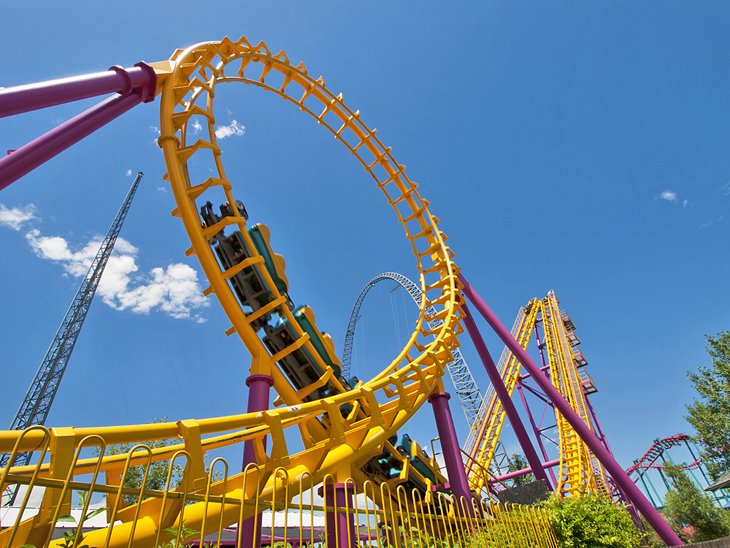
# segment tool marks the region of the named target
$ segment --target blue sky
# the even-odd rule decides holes
[[[684,406],[693,397],[684,372],[706,361],[703,335],[729,328],[730,259],[726,250],[730,228],[730,53],[726,46],[730,9],[725,3],[642,2],[583,3],[465,2],[457,9],[442,3],[219,2],[203,11],[200,3],[128,2],[119,7],[95,2],[25,2],[6,5],[0,44],[6,53],[0,85],[7,86],[168,58],[175,49],[198,41],[244,35],[304,62],[361,113],[419,184],[448,236],[463,272],[508,325],[521,305],[553,288],[574,320],[599,391],[592,399],[619,461],[625,465],[642,454],[652,439],[687,430]],[[164,182],[162,154],[154,144],[157,104],[137,108],[0,193],[0,244],[3,250],[0,360],[4,367],[0,422],[10,421],[76,289],[85,246],[106,231],[131,181],[128,171],[146,174],[121,235],[124,239],[106,288],[93,306],[49,420],[52,425],[117,424],[236,413],[245,408],[246,351],[223,333],[228,326],[216,302],[198,297],[202,274],[184,252],[188,245],[180,222],[168,214],[175,206]],[[321,328],[333,333],[339,352],[350,309],[362,285],[381,271],[394,270],[414,276],[414,264],[400,229],[366,174],[328,135],[292,108],[258,90],[231,88],[218,97],[218,122],[234,129],[224,142],[226,167],[253,220],[269,224],[275,249],[285,256],[294,301],[313,305]],[[373,292],[365,308],[354,370],[362,378],[379,370],[396,349],[409,317],[408,303],[384,287]],[[0,147],[11,150],[81,110],[89,101],[0,120]],[[422,442],[436,434],[427,408],[411,426]],[[463,349],[483,387],[487,384],[469,344]],[[9,225],[20,210],[34,216],[14,229]],[[466,425],[454,406],[462,437]],[[489,336],[495,357],[502,348]]]

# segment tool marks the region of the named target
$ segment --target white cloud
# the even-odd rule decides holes
[[[700,229],[704,230],[716,223],[723,221],[725,215],[721,215],[721,216],[711,219],[704,223],[700,224]]]
[[[239,137],[244,135],[246,130],[245,126],[237,121],[238,120],[233,119],[230,124],[218,126],[215,130],[215,134],[218,139],[222,139],[233,136]]]
[[[195,134],[199,133],[202,129],[202,125],[199,120],[195,119],[191,125],[193,130],[194,135]]]
[[[159,127],[155,126],[150,126],[150,131],[154,133],[155,135],[156,136],[152,139],[152,143],[156,146],[159,146],[158,139],[160,135],[160,131]]]
[[[157,186],[156,189],[161,192],[165,192],[165,193],[169,190],[164,186]]]
[[[0,203],[0,226],[5,226],[17,231],[26,223],[36,218],[35,213],[36,209],[33,204],[29,204],[20,207],[10,208]]]
[[[127,177],[131,177],[132,175],[132,171],[131,169],[127,169],[125,172],[125,174]]]
[[[659,198],[663,200],[675,203],[677,202],[677,193],[673,191],[669,190],[665,190],[660,193]]]
[[[127,240],[118,238],[100,281],[97,293],[105,304],[117,310],[128,310],[143,315],[157,310],[175,319],[191,319],[199,323],[206,321],[200,315],[200,309],[208,305],[208,301],[202,294],[196,271],[187,264],[175,263],[151,269],[148,274],[138,274],[137,255],[139,250]],[[61,265],[66,274],[76,277],[84,277],[102,242],[101,236],[93,238],[77,250],[73,250],[65,239],[59,236],[44,236],[37,228],[26,233],[26,238],[34,253],[40,258],[55,261]]]
[[[686,199],[685,198],[682,202],[682,207],[684,208],[688,207],[689,203],[690,202]]]

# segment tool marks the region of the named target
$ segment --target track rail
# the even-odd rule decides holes
[[[135,454],[105,458],[96,465],[79,457],[82,446],[143,442],[155,439],[183,438],[182,445],[153,453],[154,460],[169,459],[181,454],[187,459],[186,481],[194,485],[205,485],[203,456],[209,449],[253,439],[259,465],[210,486],[207,494],[238,500],[268,499],[285,490],[290,496],[321,482],[328,473],[338,481],[357,475],[358,467],[380,451],[385,440],[403,426],[437,388],[458,344],[457,335],[461,333],[457,270],[445,237],[413,181],[376,134],[342,98],[328,90],[322,77],[311,77],[303,63],[293,65],[284,52],[273,53],[264,42],[253,45],[244,38],[234,41],[226,38],[176,51],[168,63],[153,64],[163,85],[160,100],[160,141],[177,207],[173,214],[180,217],[192,243],[188,253],[197,257],[210,283],[204,294],[215,296],[233,325],[226,334],[237,334],[251,355],[251,374],[269,374],[285,407],[264,412],[173,423],[85,429],[36,429],[22,433],[0,432],[0,452],[46,449],[51,455],[50,464],[35,469],[34,476],[70,480],[90,471],[109,473],[119,469],[121,460],[139,464],[147,457]],[[376,376],[354,390],[305,404],[278,368],[251,325],[251,320],[239,306],[228,281],[231,274],[218,265],[208,241],[222,227],[236,225],[246,239],[245,220],[237,209],[230,180],[226,176],[215,132],[214,96],[220,84],[248,84],[273,93],[306,114],[331,133],[350,155],[370,174],[403,227],[414,254],[424,296],[416,326],[403,350]],[[162,529],[184,525],[206,533],[255,515],[256,510],[247,504],[232,505],[197,502],[186,505],[172,499],[151,497],[140,504],[136,514],[121,511],[113,528],[89,532],[83,542],[92,545],[157,547]],[[12,542],[45,544],[65,499],[63,492],[47,489],[39,516],[0,533],[0,541],[13,534]],[[197,207],[213,192],[223,192],[235,215],[226,217],[213,227],[203,227]],[[208,162],[215,174],[203,180],[191,180],[189,161]],[[306,449],[291,455],[286,438],[297,430]],[[298,327],[280,294],[275,312]],[[192,140],[188,126],[201,119],[206,136]],[[24,469],[12,468],[3,470],[0,484]],[[308,337],[300,331],[296,346],[305,346],[313,353]],[[345,417],[340,410],[345,403],[355,410]],[[270,438],[270,450],[264,451],[263,438]],[[284,468],[287,474],[274,474]]]
[[[380,282],[390,280],[396,283],[408,293],[419,308],[423,300],[423,293],[417,284],[404,275],[394,272],[384,272],[374,277],[363,287],[356,300],[349,318],[344,341],[342,367],[343,376],[350,377],[351,371],[352,352],[356,327],[360,317],[360,311],[365,298],[371,289]],[[446,366],[453,383],[468,424],[473,426],[477,418],[482,400],[482,396],[475,380],[468,366],[459,349],[452,350],[454,360]],[[440,319],[429,323],[430,329],[437,329],[440,325]],[[436,309],[432,309],[425,311],[431,315],[436,315]]]
[[[521,347],[526,349],[538,325],[542,325],[549,377],[552,383],[565,398],[590,429],[594,428],[577,364],[575,352],[569,341],[558,300],[554,292],[550,291],[544,299],[532,299],[518,314],[511,333]],[[586,492],[599,492],[606,496],[610,495],[608,479],[604,469],[575,430],[559,412],[555,411],[555,419],[558,432],[559,460],[557,491],[563,496],[580,494]],[[490,391],[485,397],[480,427],[468,440],[467,449],[469,456],[467,467],[471,489],[479,492],[486,486],[489,479],[483,472],[491,464],[495,448],[502,430],[506,414],[500,400]],[[505,350],[500,361],[499,369],[510,396],[520,381],[522,366],[513,354]]]

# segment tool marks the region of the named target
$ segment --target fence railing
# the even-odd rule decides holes
[[[15,507],[0,507],[0,546],[129,546],[172,547],[188,546],[299,547],[308,546],[422,548],[441,547],[558,547],[545,512],[540,508],[457,499],[449,493],[426,490],[405,477],[378,482],[359,471],[343,481],[329,475],[316,484],[307,472],[251,465],[242,473],[232,474],[225,458],[208,459],[202,469],[187,449],[139,445],[108,450],[99,436],[89,436],[69,452],[54,446],[52,459],[47,458],[51,452],[49,431],[42,427],[34,427],[43,434],[32,465],[0,469],[0,492],[19,489]],[[20,453],[15,451],[9,463]]]

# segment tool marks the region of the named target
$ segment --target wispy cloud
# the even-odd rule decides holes
[[[191,126],[193,130],[194,135],[195,134],[199,133],[202,129],[202,125],[199,120],[198,121],[197,119],[192,122]]]
[[[190,319],[200,322],[206,321],[200,316],[200,309],[208,305],[198,282],[197,272],[187,264],[173,263],[166,266],[153,268],[146,274],[140,274],[137,262],[138,248],[122,238],[118,238],[112,255],[109,259],[99,284],[98,293],[105,304],[117,310],[128,310],[140,314],[148,314],[153,311],[160,311],[173,318],[180,319]],[[85,275],[102,242],[102,236],[96,236],[77,249],[73,249],[65,238],[58,236],[45,236],[37,229],[32,229],[25,236],[32,250],[38,257],[58,263],[66,274],[79,278]]]
[[[160,192],[162,192],[167,193],[168,191],[167,187],[163,186],[157,186],[156,189]]]
[[[132,175],[132,171],[131,169],[127,169],[125,172],[125,174],[127,177],[131,177]]]
[[[152,143],[156,146],[159,146],[158,139],[160,135],[160,131],[159,127],[155,126],[150,126],[150,131],[154,133],[155,137],[152,139]]]
[[[722,187],[722,192],[723,196],[730,196],[730,181],[727,181]]]
[[[723,221],[724,217],[724,215],[720,215],[719,217],[711,219],[700,225],[700,229],[704,230],[717,223]]]
[[[228,125],[217,126],[215,130],[215,134],[218,139],[224,139],[233,136],[240,137],[244,135],[246,130],[245,126],[237,121],[238,120],[233,119]]]
[[[690,202],[686,199],[685,198],[682,202],[682,207],[684,208],[688,207],[689,203]]]
[[[16,231],[20,230],[24,224],[35,219],[36,207],[32,204],[19,207],[9,208],[3,204],[0,203],[0,226],[4,226],[12,229]]]

